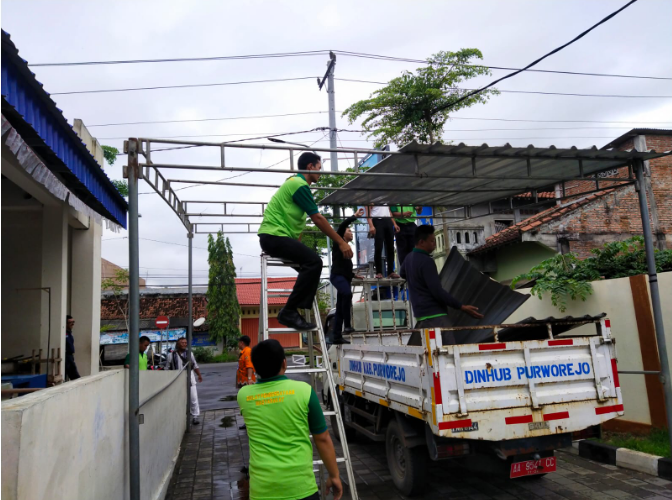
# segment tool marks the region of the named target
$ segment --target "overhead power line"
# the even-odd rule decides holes
[[[405,58],[358,52],[337,50],[317,50],[313,51],[306,51],[249,55],[179,58],[139,59],[123,60],[44,63],[28,64],[32,67],[57,67],[130,64],[159,63],[202,62],[208,62],[234,60],[246,60],[293,57],[318,56],[327,55],[331,52],[347,57],[363,58],[394,62],[407,62],[421,64],[430,64],[426,59]],[[629,75],[587,72],[578,72],[558,70],[547,70],[523,68],[523,69],[482,64],[461,64],[465,67],[485,67],[492,70],[521,71],[579,76],[664,80],[672,80],[672,77],[663,77],[640,75]]]
[[[324,114],[328,111],[312,111],[310,112],[286,113],[282,114],[266,115],[259,115],[230,117],[208,118],[192,119],[170,120],[142,121],[130,122],[123,122],[87,125],[87,128],[129,125],[157,124],[180,123],[197,122],[220,121],[234,120],[271,118],[318,114]],[[336,111],[339,113],[342,111]]]
[[[83,94],[102,93],[125,92],[133,91],[154,90],[188,88],[226,86],[250,84],[293,81],[314,79],[314,76],[307,76],[305,77],[284,78],[276,79],[256,80],[233,82],[212,83],[204,84],[194,84],[174,85],[164,86],[142,87],[125,88],[117,89],[105,89],[59,92],[52,93],[49,95],[64,95]]]
[[[582,97],[597,97],[620,98],[672,98],[672,95],[631,95],[609,94],[594,94],[572,93],[551,92],[543,91],[511,90],[496,89],[501,93],[528,94],[551,95]],[[461,88],[459,87],[450,88],[449,90],[465,91],[472,91],[464,96],[453,103],[449,107],[465,99],[470,96],[480,92],[493,85],[494,83],[480,89]],[[335,78],[335,80],[356,83],[362,83],[382,85],[386,85],[390,82],[383,82],[357,79]]]
[[[115,89],[101,89],[61,92],[52,93],[51,95],[70,95],[104,93],[174,89],[196,88],[239,85],[247,84],[270,83],[309,80],[317,78],[313,76],[302,77],[258,80],[233,82],[213,83],[172,85],[144,87],[123,88]],[[497,89],[502,93],[553,95],[581,97],[635,98],[672,98],[672,95],[634,95],[600,94],[567,93],[539,91],[515,90],[507,90]],[[467,98],[488,88],[498,82],[504,79],[504,77],[480,89],[460,88],[456,87],[449,90],[471,91],[450,105],[451,106]],[[334,78],[338,81],[382,85],[387,85],[388,82],[343,78]],[[521,71],[508,75],[513,76]]]
[[[560,51],[579,40],[598,27],[605,23],[637,1],[638,0],[632,0],[625,5],[604,18],[600,21],[571,40],[563,45],[554,49],[540,58],[527,65],[526,67],[504,76],[477,90],[469,93],[453,102],[439,107],[434,113],[448,109],[476,94],[481,92],[491,87],[504,80],[511,78],[532,67],[554,54]]]

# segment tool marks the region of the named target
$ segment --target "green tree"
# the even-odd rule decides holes
[[[474,77],[492,74],[487,67],[470,64],[473,59],[483,60],[482,54],[478,49],[470,48],[453,52],[441,51],[429,58],[427,67],[418,68],[415,73],[406,71],[399,77],[393,79],[384,87],[372,93],[369,99],[358,101],[344,111],[343,116],[347,117],[350,124],[363,116],[362,127],[369,137],[374,139],[375,147],[379,148],[391,142],[402,145],[415,140],[421,143],[433,143],[440,140],[449,114],[474,105],[487,102],[490,96],[500,93],[495,89],[490,89],[466,99],[448,110],[438,110],[443,106],[451,104],[468,93],[470,90],[458,88],[459,84]]]
[[[534,283],[530,293],[541,298],[546,293],[550,293],[552,304],[565,313],[568,300],[585,300],[592,292],[592,286],[590,282],[602,279],[614,279],[647,273],[646,257],[643,238],[639,235],[626,240],[606,243],[603,247],[591,250],[592,256],[580,261],[574,254],[557,255],[540,263],[528,272],[515,277],[511,284],[512,288],[523,279]],[[672,250],[655,251],[656,272],[672,271]]]
[[[226,345],[233,345],[240,335],[238,326],[241,312],[237,298],[235,281],[236,273],[231,246],[228,238],[225,238],[220,230],[215,237],[208,235],[208,250],[209,276],[207,296],[207,309],[210,339],[217,342],[224,340]]]
[[[129,270],[118,268],[113,277],[104,278],[101,282],[101,287],[102,291],[112,291],[115,304],[123,318],[126,325],[127,330],[129,329],[128,318],[128,287],[130,279]],[[101,328],[101,332],[108,330],[109,327],[105,328]]]
[[[105,159],[110,166],[113,166],[119,154],[119,150],[115,147],[103,145],[102,147],[104,156]],[[120,180],[112,180],[112,183],[122,196],[127,197],[128,195],[128,185],[126,181]]]

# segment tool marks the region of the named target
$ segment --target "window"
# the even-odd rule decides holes
[[[461,244],[461,234],[460,232],[456,232],[456,242],[457,244]]]
[[[469,233],[465,231],[465,244],[469,244],[470,242],[470,240]]]
[[[476,232],[473,232],[473,243],[476,244],[478,243],[478,237]]]

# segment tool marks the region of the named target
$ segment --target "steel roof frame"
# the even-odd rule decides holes
[[[385,191],[386,187],[357,186],[368,178],[393,179],[487,181],[485,185],[506,180],[538,181],[552,183],[563,183],[572,180],[589,180],[595,182],[595,192],[618,186],[599,187],[598,173],[608,170],[628,166],[628,179],[608,179],[635,185],[639,196],[641,221],[650,221],[644,182],[644,161],[672,154],[651,152],[600,150],[594,147],[588,150],[548,148],[513,148],[508,144],[502,147],[491,147],[486,144],[476,147],[460,144],[456,146],[410,144],[395,152],[384,152],[385,158],[370,171],[359,172],[358,155],[381,154],[376,150],[353,148],[301,148],[293,146],[187,141],[161,139],[131,138],[123,144],[128,157],[128,165],[124,170],[129,186],[129,351],[134,352],[138,349],[139,327],[139,237],[138,214],[138,181],[143,178],[172,209],[188,231],[188,351],[190,360],[193,328],[192,285],[192,239],[199,226],[212,223],[192,223],[189,217],[199,217],[203,214],[188,213],[187,202],[181,201],[171,186],[173,182],[247,186],[251,184],[174,180],[168,180],[160,173],[159,168],[209,171],[218,170],[236,172],[291,173],[294,169],[294,151],[305,151],[352,153],[355,160],[355,172],[319,171],[324,175],[348,175],[356,178],[342,188],[337,188],[324,200],[324,204],[349,205],[357,204],[366,197],[352,198],[340,197],[339,193]],[[665,390],[665,401],[669,428],[672,428],[672,388],[656,269],[652,235],[650,224],[643,223],[643,228],[652,304],[661,368],[660,376]],[[220,166],[164,164],[151,162],[152,148],[154,144],[170,144],[191,147],[212,147],[220,149]],[[285,151],[289,153],[290,169],[271,169],[239,167],[227,167],[226,162],[226,148],[231,148]],[[131,446],[130,466],[133,474],[139,475],[139,421],[139,379],[136,365],[129,376],[129,439]],[[557,162],[576,162],[575,175],[568,175],[563,171],[557,176],[533,177],[533,160],[543,166]],[[452,166],[466,173],[454,172],[450,175],[429,175],[423,168],[436,168],[437,158],[453,158],[463,160]],[[511,176],[497,168],[497,160],[525,161],[527,176]],[[537,185],[528,187],[513,186],[508,190],[509,196],[473,201],[478,204],[529,192],[535,193],[546,186]],[[485,166],[500,170],[500,176],[482,175],[483,164],[478,165],[477,158],[490,160]],[[409,183],[402,185],[406,192],[433,192]],[[427,206],[434,199],[435,205],[450,206],[445,199],[435,198],[416,202]],[[472,205],[458,203],[451,206],[463,209],[467,219]],[[477,193],[475,185],[453,190],[461,192]],[[500,187],[483,191],[493,193],[507,191]],[[187,390],[187,415],[190,407],[191,391]],[[411,171],[401,172],[409,167],[401,162],[410,160]],[[587,177],[584,164],[587,160],[590,166],[587,173],[593,177]],[[191,366],[187,365],[187,382],[191,376]],[[254,187],[276,187],[268,185],[252,183]],[[226,213],[226,206],[236,202],[222,201]],[[139,155],[145,156],[145,163],[139,163]],[[266,203],[248,202],[264,207]],[[216,223],[221,229],[226,223]],[[192,422],[188,417],[188,429]],[[236,214],[225,214],[230,218]],[[634,170],[636,181],[632,179]]]

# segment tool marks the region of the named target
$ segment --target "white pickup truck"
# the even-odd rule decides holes
[[[486,463],[493,463],[513,478],[543,475],[556,469],[554,450],[570,446],[573,438],[594,436],[601,423],[624,414],[616,363],[616,353],[608,319],[588,319],[575,324],[594,323],[597,335],[554,337],[551,326],[547,339],[442,346],[441,330],[420,330],[421,345],[407,345],[412,332],[384,331],[346,335],[352,344],[331,347],[329,358],[338,385],[347,437],[352,440],[357,434],[386,443],[388,464],[393,481],[402,494],[413,495],[423,491],[427,457],[433,460],[456,458],[467,461],[477,457],[477,465],[484,469]],[[495,329],[495,334],[507,325],[472,327]]]

